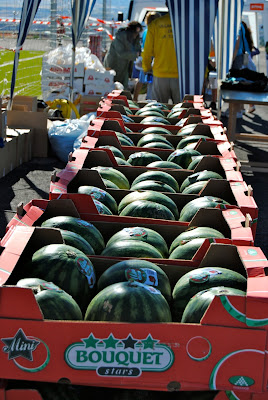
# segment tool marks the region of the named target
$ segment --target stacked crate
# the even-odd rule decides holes
[[[145,125],[132,106],[130,92],[113,91],[100,101],[96,119],[91,123],[79,149],[70,154],[65,168],[51,178],[49,200],[34,200],[18,208],[16,216],[8,224],[6,234],[1,242],[0,269],[1,295],[0,310],[3,350],[1,354],[0,375],[7,383],[11,380],[72,383],[87,388],[116,388],[159,392],[196,391],[202,399],[202,393],[210,390],[215,399],[264,399],[267,394],[267,328],[268,323],[266,270],[268,263],[260,248],[254,247],[258,212],[251,188],[247,186],[240,171],[240,166],[232,145],[228,140],[226,129],[204,106],[202,96],[187,95],[181,104],[185,109],[180,118],[167,118],[169,125],[163,126],[172,133],[167,137],[176,149],[183,137],[176,135],[180,128],[192,124],[197,124],[191,135],[205,134],[206,138],[196,142],[195,149],[202,155],[206,155],[193,170],[151,168],[146,165],[137,166],[119,165],[110,145],[127,159],[137,152],[146,150],[137,144],[145,134],[141,132],[152,125]],[[206,239],[191,259],[145,258],[162,268],[167,275],[172,289],[180,277],[197,268],[205,268],[213,273],[222,267],[241,272],[247,279],[247,296],[216,296],[199,324],[191,324],[175,322],[163,323],[151,323],[52,321],[44,319],[31,291],[14,286],[14,276],[22,264],[24,254],[51,243],[63,243],[62,237],[57,229],[40,228],[43,221],[59,215],[73,217],[94,225],[102,233],[105,243],[116,233],[123,229],[140,227],[154,230],[160,234],[169,245],[181,233],[196,227],[209,227],[224,232],[224,238],[211,240]],[[94,196],[78,193],[78,188],[87,185],[99,188],[113,197],[118,205],[126,195],[132,193],[131,184],[139,175],[152,170],[168,172],[180,186],[185,179],[204,170],[213,171],[221,175],[223,179],[211,179],[199,193],[191,194],[162,192],[181,210],[189,201],[206,196],[222,198],[230,204],[220,204],[215,208],[202,208],[188,221],[160,219],[107,214]],[[98,169],[99,166],[114,169],[123,174],[130,184],[129,188],[108,188]],[[118,257],[97,254],[88,256],[94,267],[97,279],[111,266],[120,261],[127,260],[127,256]],[[32,346],[28,360],[16,359],[11,350],[17,346],[19,339]],[[154,148],[146,148],[147,152],[166,160],[174,150]],[[120,143],[118,133],[126,135],[132,140],[134,146],[126,146]],[[21,389],[14,392],[14,399],[22,399]],[[140,102],[137,106],[142,107],[146,103]],[[134,113],[126,115],[126,109]],[[168,104],[169,110],[175,105]]]

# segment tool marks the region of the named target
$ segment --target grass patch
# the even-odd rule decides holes
[[[42,69],[42,57],[45,52],[43,51],[31,51],[21,50],[20,55],[19,62],[14,93],[16,94],[40,97],[42,93],[41,90],[41,77],[40,73]],[[5,96],[9,96],[10,92],[10,88],[13,68],[14,54],[12,51],[4,50],[0,50],[0,95]]]

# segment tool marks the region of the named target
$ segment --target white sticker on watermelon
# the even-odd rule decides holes
[[[90,288],[93,288],[96,282],[96,278],[95,273],[93,266],[91,265],[87,259],[81,257],[76,259],[77,265],[78,268],[80,272],[86,276]]]
[[[90,194],[93,198],[97,200],[101,200],[105,198],[106,191],[105,193],[105,191],[101,189],[97,190],[96,189],[92,189],[91,194]]]
[[[130,236],[146,238],[147,237],[147,233],[145,229],[138,227],[134,227],[132,228],[124,228],[123,230]]]

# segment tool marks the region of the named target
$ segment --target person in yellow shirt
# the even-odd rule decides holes
[[[153,73],[153,78],[152,99],[156,100],[163,103],[168,103],[169,99],[175,104],[180,102],[179,84],[178,75],[177,61],[170,16],[169,12],[163,16],[156,19],[149,24],[145,43],[143,52],[142,53],[142,67],[145,73]]]

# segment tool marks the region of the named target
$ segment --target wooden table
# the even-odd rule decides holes
[[[241,105],[244,104],[264,105],[268,106],[268,92],[244,92],[233,90],[221,90],[221,96],[223,101],[229,104],[229,108],[228,129],[227,134],[229,141],[235,141],[236,125],[236,116],[237,112],[241,110]]]

